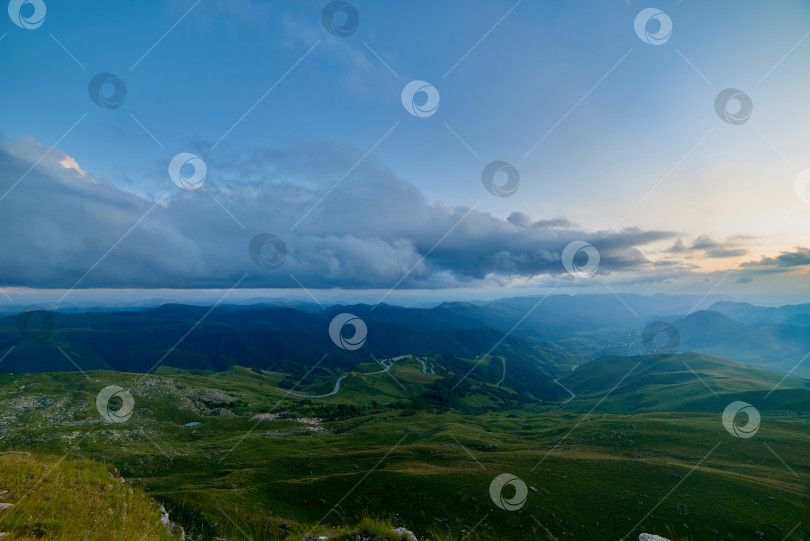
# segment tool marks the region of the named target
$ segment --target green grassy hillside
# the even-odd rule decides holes
[[[74,460],[56,456],[32,455],[25,453],[0,453],[0,531],[7,540],[51,539],[56,540],[103,540],[164,541],[181,539],[181,528],[175,527],[172,535],[168,534],[161,520],[159,505],[145,494],[142,488],[127,484],[123,478],[113,474],[101,463],[89,460]]]
[[[758,531],[776,539],[796,541],[809,535],[807,486],[810,481],[810,415],[786,406],[806,403],[810,394],[801,380],[786,380],[787,389],[772,393],[762,406],[762,424],[754,439],[736,439],[725,430],[719,417],[730,396],[766,393],[775,377],[717,358],[684,355],[641,358],[609,358],[584,366],[563,380],[578,396],[566,405],[516,400],[512,390],[478,382],[457,395],[438,388],[435,400],[424,401],[424,390],[446,376],[423,374],[418,362],[395,362],[391,372],[372,375],[348,372],[344,391],[324,399],[297,398],[276,387],[285,375],[236,367],[217,373],[167,369],[155,376],[115,372],[64,373],[0,376],[0,447],[103,461],[157,500],[193,535],[234,539],[299,539],[304,535],[351,531],[367,517],[412,530],[422,539],[466,538],[473,540],[554,539],[635,539],[641,531],[658,532],[676,540],[749,539]],[[128,389],[136,404],[131,418],[122,424],[104,421],[96,411],[95,396],[111,383]],[[489,496],[489,484],[501,473],[511,473],[533,487],[519,513],[498,508]],[[716,398],[683,364],[684,359],[721,398]],[[638,362],[636,369],[603,401],[605,394]],[[636,406],[626,401],[638,395]]]
[[[788,377],[762,369],[745,366],[725,358],[691,352],[672,355],[649,355],[632,357],[609,355],[584,365],[559,381],[577,394],[577,400],[571,403],[571,408],[587,411],[596,402],[601,401],[601,411],[624,413],[651,411],[710,412],[721,411],[730,401],[741,400],[754,403],[764,411],[810,412],[810,382],[801,378]]]

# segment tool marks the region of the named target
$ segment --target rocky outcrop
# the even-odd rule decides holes
[[[185,539],[186,537],[185,532],[181,526],[171,521],[168,513],[162,505],[159,508],[161,516],[160,519],[163,526],[167,533],[171,535],[179,535],[180,539]]]
[[[410,541],[418,541],[414,533],[409,530],[403,527],[398,527],[391,530],[394,534],[405,537]]]

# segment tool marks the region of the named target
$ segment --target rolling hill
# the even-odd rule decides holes
[[[565,405],[527,399],[503,382],[474,379],[450,393],[447,383],[475,360],[434,355],[426,359],[435,369],[432,375],[415,357],[394,361],[389,373],[368,374],[372,363],[348,372],[341,392],[321,399],[299,398],[277,387],[287,374],[234,366],[221,372],[163,367],[154,375],[105,371],[0,375],[0,444],[1,448],[95,459],[119,470],[131,485],[142,488],[196,537],[292,539],[349,530],[368,517],[415,531],[420,538],[486,540],[632,538],[642,531],[656,532],[675,540],[748,539],[760,531],[787,541],[806,539],[810,467],[805,450],[810,442],[808,381],[788,377],[770,396],[765,396],[782,376],[712,356],[686,353],[635,357],[605,356],[558,380],[577,395]],[[763,412],[762,426],[754,439],[731,437],[719,420],[723,408],[733,399],[747,399]],[[488,491],[494,477],[507,471],[533,487],[519,514],[494,507]],[[122,424],[105,421],[96,410],[95,396],[110,383],[126,388],[134,398],[134,414]],[[497,357],[487,357],[478,365],[492,371],[503,365]],[[311,392],[332,388],[326,381],[306,387]]]
[[[730,402],[737,400],[753,401],[764,411],[810,412],[810,381],[794,377],[786,377],[766,370],[745,366],[725,358],[691,352],[669,355],[648,355],[632,357],[609,355],[585,365],[559,380],[576,394],[581,407],[586,407],[588,402],[610,394],[603,406],[603,411],[628,412],[661,411],[684,412],[719,412]]]
[[[678,330],[680,337],[680,351],[693,350],[734,359],[742,363],[784,373],[791,373],[806,377],[810,376],[810,364],[802,361],[810,350],[810,326],[797,325],[797,321],[810,316],[810,314],[787,314],[785,320],[774,320],[771,316],[754,320],[745,310],[725,310],[733,315],[737,315],[747,322],[735,320],[725,313],[711,310],[695,312],[683,318],[673,320],[671,325]],[[785,313],[775,309],[765,309],[764,314]]]

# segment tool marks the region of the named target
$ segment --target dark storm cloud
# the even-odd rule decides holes
[[[701,235],[694,240],[688,247],[681,238],[676,239],[675,243],[664,252],[675,254],[695,254],[704,257],[717,259],[722,258],[741,257],[749,251],[741,246],[751,237],[737,236],[728,237],[724,242],[717,241],[705,235]]]
[[[678,238],[671,247],[664,251],[670,253],[684,253],[689,250],[683,242],[681,238]]]
[[[709,237],[704,235],[701,235],[694,240],[690,246],[690,249],[695,250],[703,250],[721,248],[723,245],[715,241]]]
[[[537,221],[517,211],[504,220],[470,208],[430,204],[415,187],[369,159],[334,187],[362,154],[356,149],[317,144],[288,151],[261,149],[244,154],[223,149],[214,157],[200,152],[208,167],[208,179],[201,190],[177,190],[166,174],[167,163],[156,166],[154,182],[170,196],[158,203],[79,170],[59,149],[53,149],[0,204],[0,227],[5,233],[0,239],[0,280],[3,286],[70,288],[87,272],[79,287],[228,288],[247,272],[243,287],[298,287],[291,274],[308,288],[389,288],[407,275],[399,287],[439,288],[502,282],[514,277],[566,274],[559,258],[564,247],[574,239],[592,243],[601,253],[600,273],[649,270],[652,266],[640,249],[648,244],[673,237],[673,233],[632,228],[617,232],[587,233],[563,218]],[[8,143],[0,152],[0,194],[12,186],[48,150],[29,138]],[[259,233],[272,233],[287,243],[287,259],[279,269],[271,271],[255,266],[248,253],[249,241]]]
[[[705,251],[706,256],[712,258],[723,258],[740,257],[746,255],[748,252],[748,250],[743,248],[730,248],[720,247],[706,250]]]
[[[740,265],[747,268],[766,270],[770,269],[774,272],[778,272],[792,270],[810,265],[810,248],[802,247],[797,247],[792,251],[781,252],[778,256],[770,257],[763,256],[757,261],[744,262]]]

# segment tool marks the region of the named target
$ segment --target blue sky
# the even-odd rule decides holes
[[[634,31],[634,18],[649,4],[634,1],[564,2],[351,2],[361,19],[357,31],[347,37],[333,36],[320,23],[325,2],[193,1],[123,3],[48,1],[46,21],[34,31],[16,27],[8,17],[0,28],[0,65],[6,84],[0,85],[0,133],[9,156],[32,164],[59,140],[59,144],[34,171],[50,179],[25,180],[0,203],[7,227],[29,232],[37,238],[6,241],[5,288],[69,288],[113,246],[117,245],[77,287],[229,287],[244,273],[221,262],[244,250],[254,233],[271,232],[286,240],[290,256],[283,271],[264,276],[245,258],[250,287],[292,287],[290,273],[312,288],[381,288],[398,283],[401,288],[547,288],[567,277],[558,258],[568,241],[582,239],[599,247],[603,262],[596,277],[619,288],[703,292],[733,268],[728,293],[756,290],[804,295],[804,258],[809,209],[794,191],[794,178],[810,165],[810,112],[807,108],[810,8],[805,2],[661,2],[653,4],[673,21],[673,33],[663,45],[645,44]],[[166,173],[169,161],[181,151],[200,155],[209,170],[202,191],[178,190]],[[755,104],[751,119],[738,127],[721,122],[714,110],[715,95],[727,87],[742,89]],[[494,159],[511,163],[520,174],[520,186],[513,197],[494,197],[481,186],[481,169]],[[419,119],[404,110],[399,93],[411,80],[426,80],[441,94],[437,113]],[[88,81],[99,72],[112,72],[126,83],[124,105],[111,111],[98,107],[88,98]],[[160,229],[172,232],[160,258],[136,249]],[[62,250],[71,253],[38,279],[23,270]],[[162,196],[160,208],[119,244],[118,239]],[[67,155],[82,169],[48,170],[48,162]],[[53,184],[75,188],[69,204],[61,206]],[[1,180],[4,193],[19,177],[10,163]],[[47,207],[48,224],[24,222]],[[167,262],[185,250],[190,269]],[[41,190],[27,198],[22,194],[40,182]],[[145,206],[123,202],[133,193]],[[83,235],[83,228],[110,234]],[[25,210],[27,200],[40,210]]]

